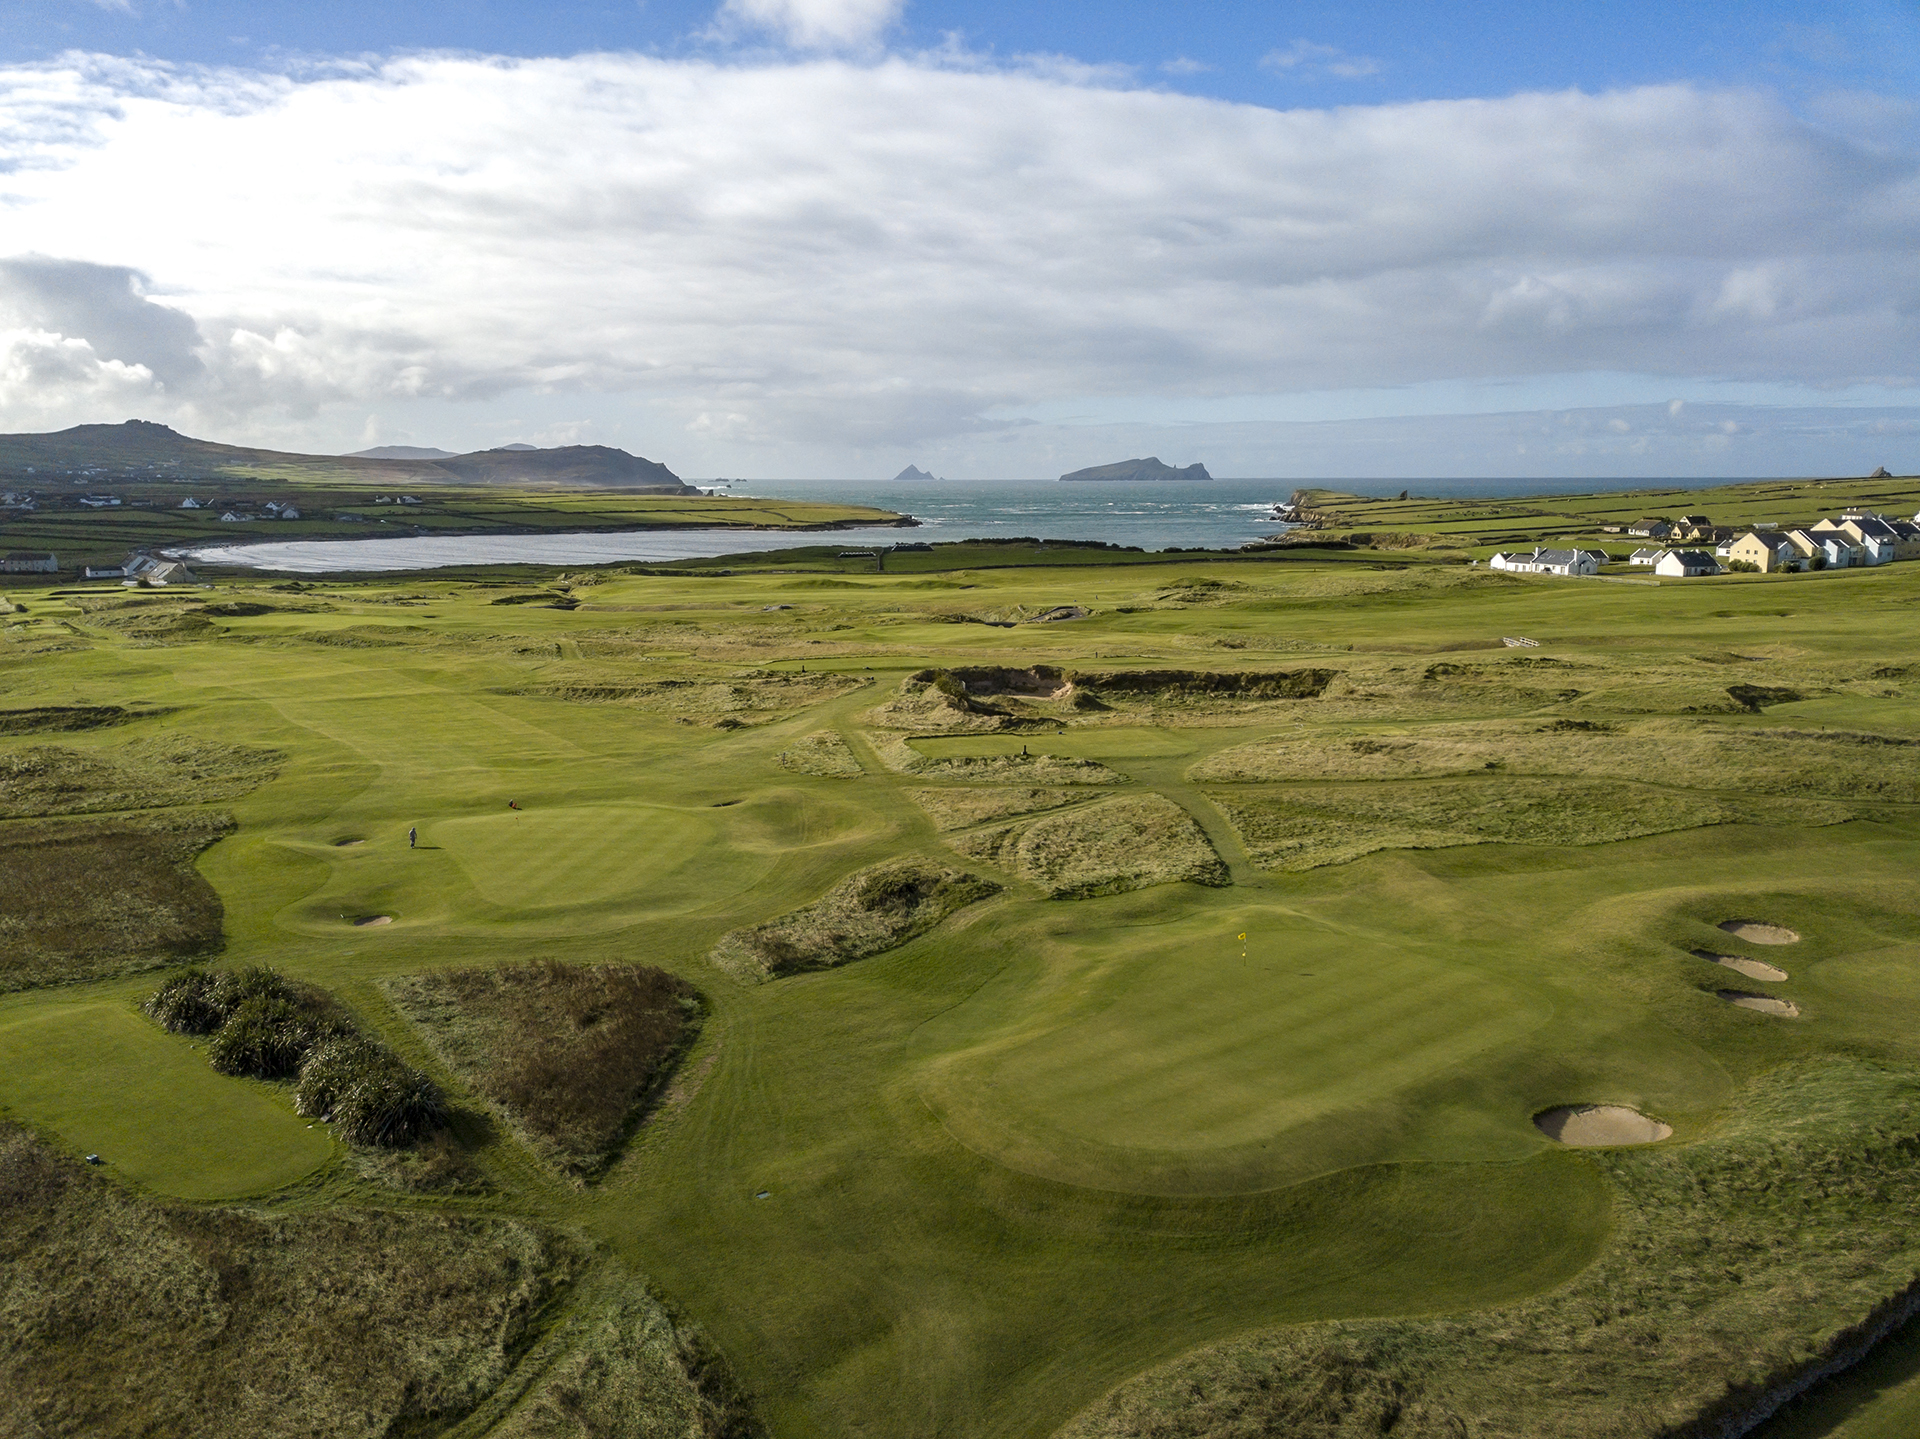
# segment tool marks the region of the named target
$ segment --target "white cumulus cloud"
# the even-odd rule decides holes
[[[811,50],[831,50],[862,46],[873,41],[898,20],[906,0],[725,0],[718,17],[722,27],[743,25],[774,34],[795,47]]]
[[[369,410],[526,404],[568,424],[618,403],[646,416],[655,453],[779,457],[964,440],[1006,428],[1018,407],[1090,396],[1233,396],[1606,371],[1807,384],[1913,383],[1920,330],[1920,166],[1911,154],[1807,125],[1766,95],[1683,86],[1281,111],[1040,70],[902,58],[727,65],[616,54],[530,61],[428,54],[294,77],[90,57],[0,71],[0,206],[13,263],[0,266],[0,324],[13,338],[0,429],[57,414],[102,419],[101,396],[145,384],[149,412],[252,436],[322,434],[339,414],[357,435]],[[84,342],[67,370],[36,346]]]

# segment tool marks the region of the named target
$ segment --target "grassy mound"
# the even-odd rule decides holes
[[[1089,758],[1044,754],[971,756],[936,758],[919,752],[900,735],[878,735],[870,737],[877,754],[891,770],[937,779],[976,783],[1076,784],[1090,785],[1126,783],[1125,777],[1109,767]]]
[[[1016,787],[994,787],[977,789],[952,788],[922,789],[909,792],[911,796],[930,816],[939,830],[947,831],[962,829],[1000,819],[1054,809],[1088,798],[1087,793],[1058,788]]]
[[[540,1314],[583,1268],[585,1258],[571,1242],[522,1221],[417,1210],[405,1213],[341,1209],[269,1217],[250,1210],[164,1204],[138,1197],[52,1152],[22,1128],[0,1126],[0,1429],[10,1434],[234,1434],[378,1439],[437,1426],[471,1409],[505,1380]]]
[[[1432,778],[1491,770],[1525,775],[1633,779],[1665,774],[1692,788],[1730,790],[1817,800],[1846,797],[1909,803],[1920,799],[1920,740],[1855,731],[1733,727],[1708,722],[1677,720],[1647,721],[1632,725],[1562,720],[1545,725],[1436,725],[1394,735],[1318,736],[1269,740],[1224,750],[1194,768],[1194,779],[1225,782],[1313,779],[1397,779]]]
[[[1843,805],[1702,796],[1662,790],[1650,785],[1591,780],[1505,779],[1286,787],[1272,793],[1213,791],[1209,796],[1235,824],[1255,861],[1268,869],[1301,870],[1345,862],[1382,849],[1425,849],[1489,843],[1587,845],[1718,824],[1769,821],[1804,825],[1842,822],[1852,815]]]
[[[633,965],[572,966],[552,962],[491,968],[442,971],[390,981],[386,991],[448,1066],[494,1104],[535,1149],[564,1169],[581,1175],[602,1168],[666,1081],[698,1032],[703,1007],[694,987],[656,967]]]
[[[897,947],[936,925],[956,911],[1000,891],[1000,886],[967,872],[916,857],[886,862],[855,873],[811,905],[761,925],[731,931],[714,949],[710,957],[719,967],[740,980],[757,981],[831,967]]]
[[[821,731],[804,737],[775,757],[783,767],[796,772],[832,778],[859,778],[863,773],[861,766],[843,737],[835,731]]]
[[[1229,883],[1229,872],[1198,825],[1184,809],[1157,793],[1113,798],[1029,822],[960,835],[949,841],[965,855],[1000,865],[1058,899],[1087,898],[1180,881],[1219,886]]]
[[[975,700],[967,681],[944,669],[928,669],[915,672],[903,681],[896,695],[863,715],[863,722],[877,727],[924,732],[990,732],[1015,727],[1018,723],[1012,711],[1003,705]]]
[[[499,1427],[488,1431],[492,1439],[619,1439],[639,1435],[684,1436],[688,1439],[760,1439],[765,1433],[725,1361],[698,1330],[678,1325],[631,1280],[626,1280],[582,1318],[570,1351],[540,1378],[538,1385]]]
[[[109,974],[155,968],[216,949],[222,941],[223,908],[217,894],[193,866],[197,855],[233,829],[231,817],[201,812],[161,819],[54,822],[6,826],[0,833],[0,991],[99,978]]]
[[[861,687],[866,681],[839,674],[815,672],[757,671],[721,676],[708,674],[664,679],[636,679],[630,673],[604,670],[589,672],[584,666],[538,692],[575,703],[621,705],[682,717],[758,719],[771,718],[828,700]]]
[[[1410,1439],[1449,1439],[1462,1433],[1636,1439],[1678,1434],[1741,1433],[1835,1358],[1849,1356],[1902,1310],[1920,1274],[1920,1083],[1910,1076],[1838,1059],[1773,1074],[1747,1087],[1721,1133],[1692,1145],[1595,1152],[1615,1191],[1613,1239],[1599,1258],[1568,1285],[1519,1304],[1456,1317],[1305,1324],[1202,1350],[1125,1384],[1061,1431],[1061,1439],[1171,1439],[1223,1435],[1323,1439],[1390,1433]]]
[[[44,744],[0,755],[0,819],[146,809],[222,802],[241,797],[277,775],[283,755],[265,747],[198,742],[179,737],[134,740],[109,751],[85,751]]]

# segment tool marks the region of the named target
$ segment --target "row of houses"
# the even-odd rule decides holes
[[[1861,511],[1852,511],[1799,529],[1758,524],[1743,530],[1711,526],[1704,516],[1685,517],[1687,535],[1713,544],[1712,550],[1698,547],[1646,547],[1634,551],[1626,561],[1664,576],[1688,577],[1749,569],[1764,573],[1871,566],[1920,557],[1920,515],[1910,522]],[[1491,568],[1512,572],[1592,575],[1615,558],[1603,550],[1536,548],[1529,552],[1499,552],[1488,561]],[[1678,528],[1661,524],[1669,533]]]
[[[261,508],[261,514],[253,513],[249,504],[241,502],[223,509],[218,518],[219,522],[235,523],[250,522],[258,519],[281,520],[299,520],[302,512],[291,502],[268,501]],[[178,508],[190,510],[215,509],[222,507],[215,501],[189,496],[181,501]]]

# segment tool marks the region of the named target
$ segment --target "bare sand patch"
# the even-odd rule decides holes
[[[1734,1006],[1781,1017],[1798,1017],[1800,1012],[1796,1004],[1790,1001],[1741,991],[1723,989],[1716,992],[1718,997]]]
[[[1671,1137],[1672,1127],[1628,1107],[1613,1105],[1557,1106],[1534,1116],[1534,1123],[1546,1136],[1560,1143],[1577,1147],[1601,1147],[1652,1143]]]
[[[365,840],[357,838],[344,838],[335,841],[333,846],[343,848],[360,846],[365,844]]]
[[[1801,937],[1795,930],[1761,921],[1737,919],[1720,922],[1717,927],[1724,932],[1752,943],[1774,945],[1797,943]]]
[[[387,915],[365,916],[353,921],[354,927],[368,927],[388,925],[392,922],[392,917]]]
[[[1690,952],[1697,958],[1732,969],[1748,978],[1768,982],[1780,982],[1789,978],[1789,972],[1759,960],[1696,949]]]

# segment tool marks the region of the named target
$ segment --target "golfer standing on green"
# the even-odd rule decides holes
[[[412,849],[416,847],[417,843],[417,827],[410,827],[408,834],[409,848]]]

